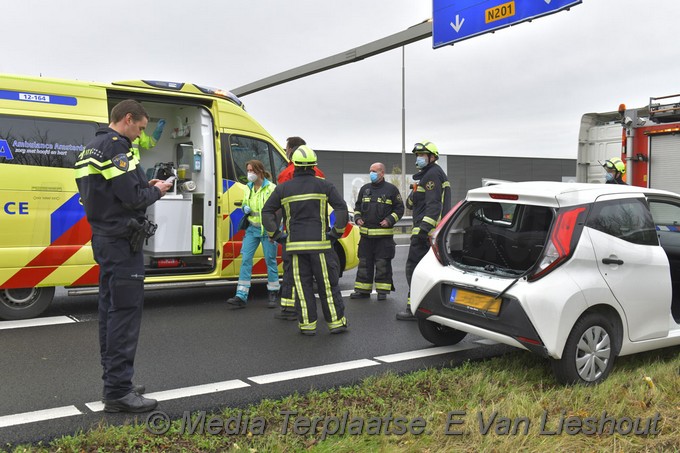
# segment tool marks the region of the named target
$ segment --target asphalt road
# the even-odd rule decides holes
[[[470,336],[454,347],[436,348],[421,337],[415,322],[395,321],[395,313],[405,306],[407,287],[403,271],[408,247],[399,245],[394,262],[396,291],[385,301],[377,301],[374,293],[371,299],[351,300],[344,296],[349,332],[330,336],[324,323],[320,321],[315,338],[300,335],[295,322],[273,319],[276,310],[266,308],[266,287],[257,285],[251,292],[252,299],[245,310],[228,310],[225,301],[235,293],[232,287],[208,289],[146,292],[142,331],[136,358],[135,383],[146,385],[147,396],[159,399],[159,409],[178,419],[185,411],[212,410],[227,406],[239,407],[268,398],[355,383],[368,376],[393,371],[399,373],[430,367],[454,366],[469,359],[477,359],[507,352],[508,347],[490,344]],[[0,376],[0,446],[41,441],[87,429],[100,423],[121,424],[133,421],[145,422],[147,415],[105,414],[100,400],[102,388],[97,339],[96,296],[66,297],[63,291],[40,320],[65,323],[30,327],[0,321]],[[349,271],[341,278],[341,289],[346,297],[354,285],[355,271]]]

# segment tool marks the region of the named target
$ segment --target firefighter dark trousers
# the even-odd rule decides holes
[[[405,269],[406,277],[409,289],[407,306],[410,306],[410,290],[413,273],[417,265],[427,253],[430,248],[428,236],[412,235],[407,259]]]
[[[144,265],[142,252],[133,253],[127,239],[93,235],[92,246],[95,260],[99,265],[99,333],[101,360],[103,369],[104,399],[119,399],[132,391],[132,379],[134,371],[134,361],[140,330],[144,298]]]
[[[282,249],[283,271],[281,290],[281,295],[280,304],[282,309],[291,311],[295,309],[295,285],[293,277],[292,261],[292,257],[286,250],[286,245],[283,244]]]
[[[355,291],[369,294],[372,290],[374,280],[377,293],[388,293],[394,290],[392,270],[391,262],[395,255],[396,246],[393,237],[380,237],[370,238],[362,235],[359,243],[358,250],[359,263],[354,287]]]
[[[299,330],[315,331],[317,323],[317,311],[313,286],[314,281],[316,281],[321,302],[322,312],[330,330],[338,328],[347,324],[344,314],[344,305],[338,284],[339,278],[339,261],[335,253],[330,251],[316,253],[304,254],[292,254],[292,261],[293,275],[297,297],[296,302],[296,307],[299,317]]]

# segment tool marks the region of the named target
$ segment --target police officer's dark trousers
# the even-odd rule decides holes
[[[429,251],[430,247],[428,236],[418,235],[412,235],[407,259],[405,269],[406,277],[409,289],[408,300],[407,305],[410,306],[410,290],[413,273],[417,265],[427,253]]]
[[[339,260],[333,251],[309,253],[292,254],[292,264],[295,287],[297,295],[296,302],[296,308],[298,312],[300,330],[315,331],[317,322],[317,311],[313,286],[314,280],[316,280],[323,313],[330,330],[346,325],[346,320],[344,316],[344,305],[338,284],[339,276]]]
[[[132,379],[134,371],[134,361],[140,330],[144,297],[144,268],[142,252],[132,253],[128,239],[93,235],[92,244],[95,261],[99,264],[99,331],[101,362],[103,367],[104,399],[119,399],[132,391]]]
[[[358,252],[358,256],[360,261],[358,266],[355,284],[355,290],[364,293],[370,293],[372,289],[374,280],[377,293],[388,293],[394,290],[392,270],[391,262],[395,255],[396,246],[392,236],[384,237],[372,237],[362,236],[359,243]]]

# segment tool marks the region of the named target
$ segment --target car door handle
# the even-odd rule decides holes
[[[623,260],[618,259],[604,258],[602,260],[603,265],[604,264],[611,264],[622,265],[624,264]]]

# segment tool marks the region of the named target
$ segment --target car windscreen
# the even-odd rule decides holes
[[[452,263],[460,267],[510,277],[521,275],[531,269],[542,254],[554,216],[553,209],[543,206],[525,205],[506,202],[467,202],[449,225],[446,234],[446,250]]]

